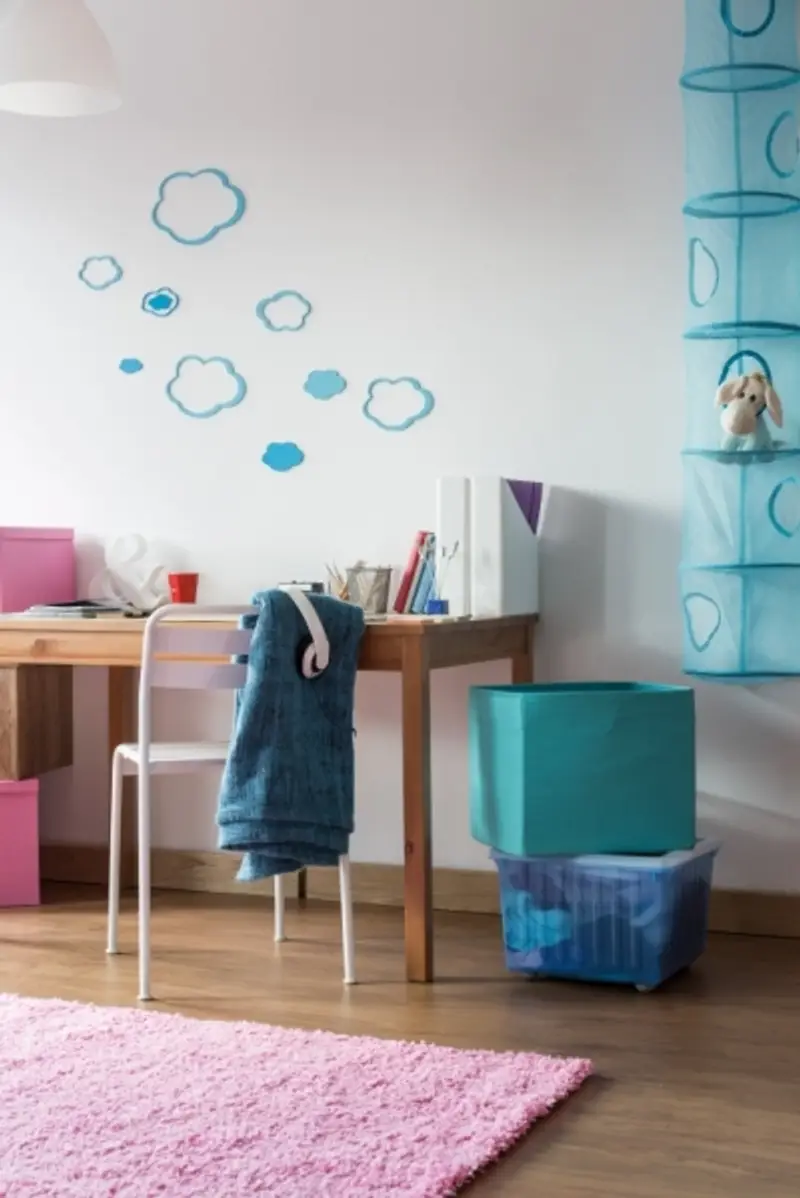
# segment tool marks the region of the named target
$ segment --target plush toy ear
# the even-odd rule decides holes
[[[781,428],[783,425],[783,417],[782,404],[780,398],[777,393],[769,382],[767,381],[764,395],[768,413],[777,427]]]
[[[723,407],[730,403],[742,382],[741,377],[729,380],[721,385],[718,390],[716,396],[716,405]]]

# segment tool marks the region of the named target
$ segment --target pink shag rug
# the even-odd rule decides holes
[[[293,1198],[374,1198],[391,1195],[421,1198],[450,1195],[500,1155],[592,1072],[590,1062],[530,1054],[463,1051],[429,1045],[290,1030],[248,1023],[201,1022],[172,1015],[0,996],[0,1198],[249,1198],[258,1194]]]

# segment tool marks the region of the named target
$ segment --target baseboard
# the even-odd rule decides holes
[[[800,894],[714,890],[711,898],[710,929],[715,932],[800,939]],[[153,887],[170,890],[261,896],[271,893],[271,882],[241,884],[235,880],[238,859],[222,852],[154,849],[152,860]],[[496,914],[500,909],[496,874],[492,871],[436,868],[433,873],[434,906],[436,910]],[[40,858],[42,879],[48,881],[105,884],[107,876],[107,850],[104,846],[55,844],[42,846]],[[401,866],[363,863],[352,863],[352,883],[355,902],[393,906],[403,906],[403,870]],[[311,867],[308,872],[308,896],[333,901],[339,896],[336,871]],[[296,894],[296,876],[287,879],[287,894]]]
[[[710,927],[712,931],[738,934],[800,939],[800,893],[742,891],[720,889],[711,892]]]
[[[158,848],[153,850],[151,868],[153,886],[158,889],[258,896],[272,893],[272,882],[244,883],[237,882],[238,857],[216,851],[171,850]],[[448,869],[436,869],[434,873],[434,906],[440,910],[498,914],[499,910],[497,879],[493,872]],[[40,848],[40,872],[43,881],[106,885],[108,870],[107,848],[97,845],[48,844]],[[355,902],[377,905],[403,906],[403,870],[401,866],[352,863],[352,882]],[[311,867],[307,875],[307,897],[334,901],[338,900],[338,878],[335,870]],[[287,894],[291,897],[297,893],[296,874],[287,878]]]
[[[226,853],[210,851],[169,850],[160,848],[153,851],[151,865],[152,885],[159,889],[226,894],[241,894],[258,896],[272,893],[272,881],[242,884],[236,881],[238,859]],[[43,844],[40,849],[40,874],[43,881],[105,885],[108,877],[108,849],[100,845]],[[128,876],[135,876],[135,858],[123,863],[123,874],[127,865]],[[296,879],[293,875],[287,881],[287,895],[296,894]]]

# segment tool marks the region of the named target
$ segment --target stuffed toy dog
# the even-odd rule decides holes
[[[764,417],[766,412],[779,429],[783,424],[782,404],[769,379],[762,372],[756,372],[724,382],[719,388],[716,398],[716,405],[722,408],[721,422],[725,435],[721,447],[725,452],[745,451],[769,451],[776,447]]]

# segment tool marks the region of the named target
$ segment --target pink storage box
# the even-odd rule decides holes
[[[0,612],[21,612],[33,605],[73,601],[76,597],[76,575],[74,541],[74,531],[69,529],[0,527]]]
[[[38,804],[39,783],[36,779],[22,782],[0,782],[0,907],[34,906],[40,903]]]

